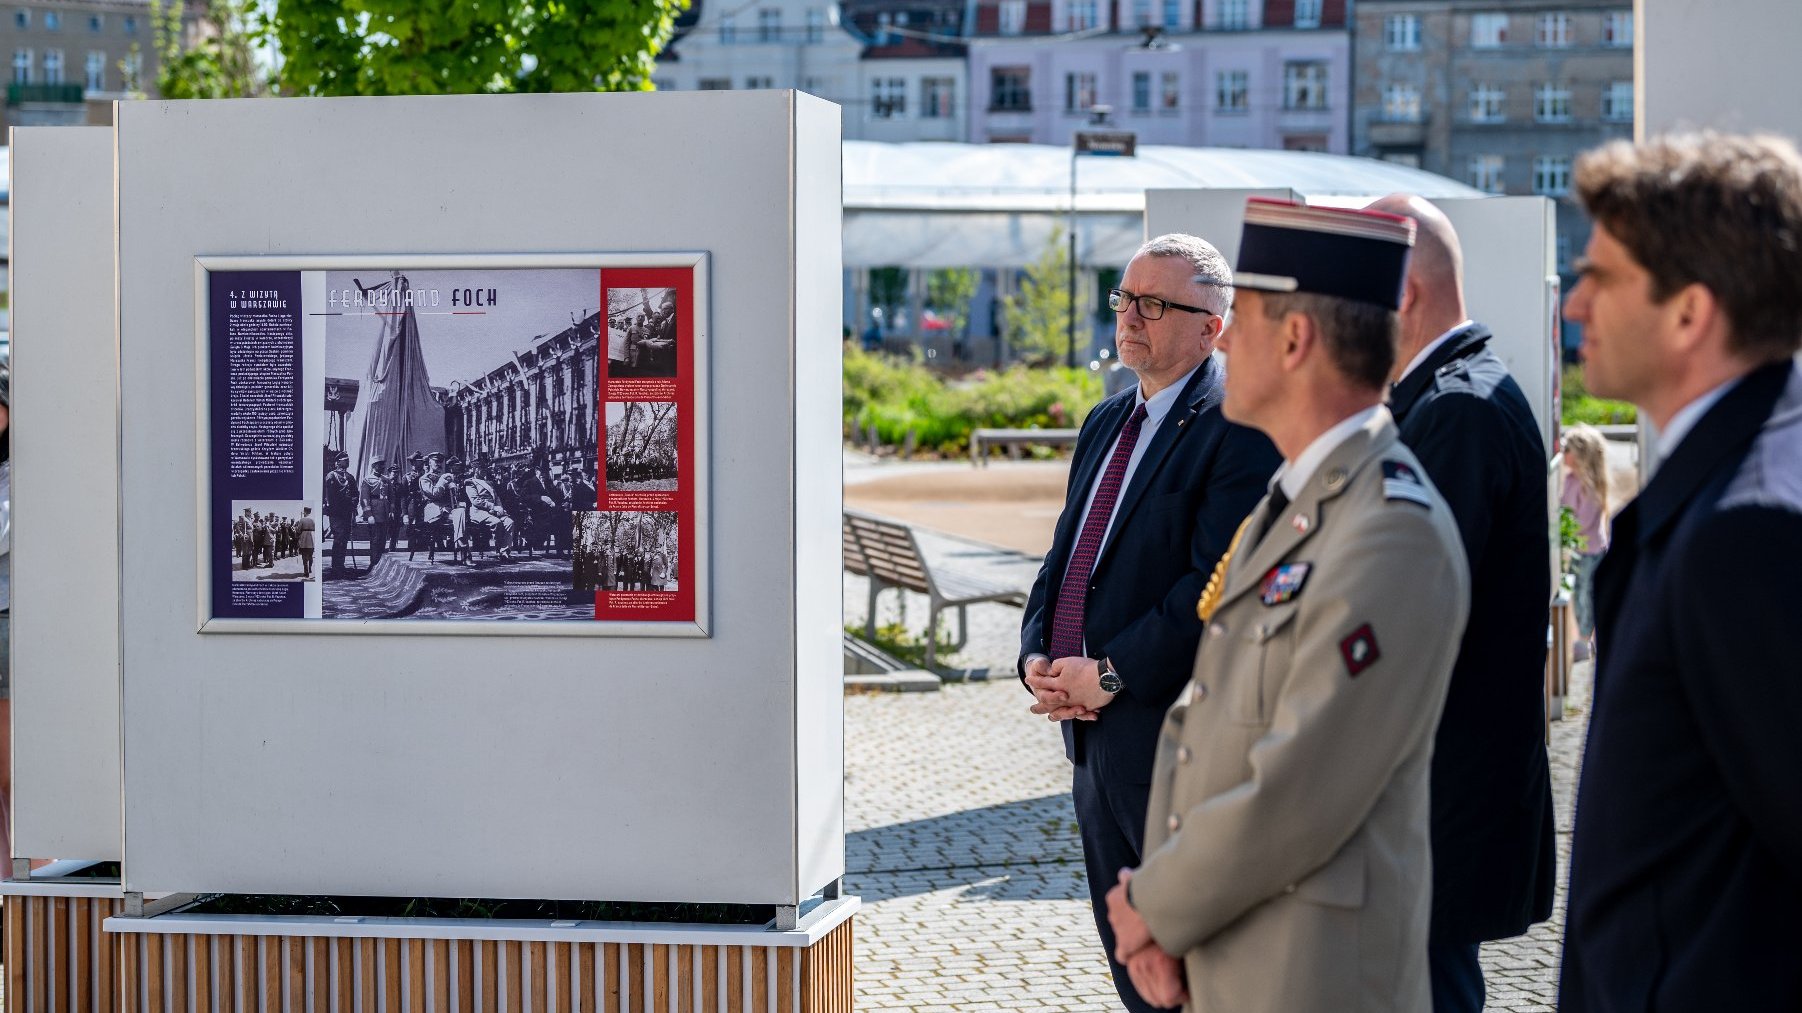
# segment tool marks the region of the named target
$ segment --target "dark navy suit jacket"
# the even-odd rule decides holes
[[[1063,721],[1067,756],[1080,763],[1091,750],[1104,755],[1103,767],[1122,783],[1149,784],[1159,727],[1190,675],[1202,624],[1195,611],[1200,592],[1239,524],[1260,500],[1281,458],[1263,433],[1227,422],[1219,410],[1225,371],[1213,358],[1196,370],[1157,430],[1116,505],[1112,531],[1092,572],[1084,620],[1088,656],[1106,657],[1121,674],[1126,688],[1091,722]],[[1098,404],[1085,421],[1075,449],[1063,513],[1025,609],[1020,659],[1047,650],[1051,618],[1090,489],[1136,401],[1137,385]]]
[[[1403,442],[1414,452],[1455,515],[1471,572],[1471,608],[1436,736],[1431,773],[1431,823],[1433,870],[1432,938],[1469,944],[1517,935],[1550,916],[1555,882],[1555,835],[1543,711],[1545,639],[1551,582],[1547,480],[1548,461],[1540,431],[1523,392],[1488,344],[1492,333],[1478,323],[1458,331],[1396,385],[1390,402]]]
[[[1577,801],[1561,998],[1562,1011],[1802,1010],[1802,676],[1802,371],[1787,360],[1752,371],[1710,408],[1614,524],[1612,543],[1595,578],[1599,670]]]

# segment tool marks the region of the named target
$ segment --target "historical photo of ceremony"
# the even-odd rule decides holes
[[[597,269],[326,271],[323,526],[319,561],[325,578],[321,613],[326,618],[533,619],[594,619],[592,602],[546,604],[540,596],[509,594],[506,589],[538,584],[568,588],[573,512],[597,506],[601,296]]]
[[[608,377],[672,377],[676,375],[676,343],[677,339],[676,294],[673,288],[612,288],[607,291]]]
[[[677,576],[679,568],[677,514],[665,511],[589,511],[574,515],[573,538],[576,546],[573,564],[573,586],[577,592],[673,592],[679,590]]]
[[[609,401],[605,405],[605,484],[608,492],[672,492],[678,488],[679,468],[677,434],[677,404],[668,402]]]
[[[315,553],[318,542],[318,513],[315,505],[296,500],[234,500],[231,504],[231,574],[234,581],[308,581],[317,574]]]

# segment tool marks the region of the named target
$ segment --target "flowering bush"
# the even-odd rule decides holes
[[[1103,395],[1101,377],[1085,369],[1012,367],[1001,371],[980,370],[958,380],[944,380],[920,364],[895,357],[869,353],[847,344],[844,359],[844,415],[847,432],[853,425],[866,432],[873,428],[882,444],[902,445],[911,431],[917,449],[951,456],[967,454],[970,431],[979,428],[1067,428],[1077,426]]]

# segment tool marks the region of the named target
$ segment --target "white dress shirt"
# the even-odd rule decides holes
[[[1148,399],[1144,396],[1142,386],[1135,388],[1134,406],[1143,405],[1147,412],[1122,478],[1119,493],[1123,494],[1130,487],[1132,479],[1151,441],[1195,372],[1202,364],[1198,365]],[[1079,537],[1086,524],[1102,479],[1119,443],[1120,434],[1116,434],[1102,460],[1102,464],[1090,486],[1076,531]],[[1097,561],[1107,544],[1118,515],[1117,508],[1110,517],[1097,553]]]
[[[1312,475],[1331,453],[1374,418],[1378,412],[1386,410],[1379,404],[1360,411],[1334,425],[1312,441],[1293,462],[1287,461],[1278,469],[1276,479],[1285,495],[1293,502],[1305,489]]]
[[[1450,339],[1456,333],[1472,325],[1475,321],[1466,319],[1445,332],[1421,349],[1409,362],[1398,378],[1397,383],[1404,381],[1411,373],[1425,362],[1436,350]]]
[[[1699,396],[1673,414],[1665,428],[1659,432],[1655,449],[1659,462],[1667,460],[1687,435],[1701,419],[1742,377],[1736,377]]]

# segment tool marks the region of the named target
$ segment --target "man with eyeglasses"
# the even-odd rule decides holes
[[[1138,384],[1098,404],[1083,424],[1072,462],[1064,509],[1025,611],[1018,673],[1035,698],[1030,710],[1062,724],[1095,920],[1123,1004],[1135,1013],[1155,1008],[1136,992],[1123,965],[1114,959],[1115,942],[1104,900],[1121,869],[1139,866],[1155,748],[1161,722],[1187,680],[1202,630],[1195,603],[1238,525],[1261,497],[1281,458],[1262,433],[1227,422],[1220,413],[1225,369],[1212,355],[1232,299],[1229,267],[1216,249],[1199,238],[1173,233],[1146,242],[1131,261],[1108,303],[1115,312],[1118,359],[1138,376]]]

